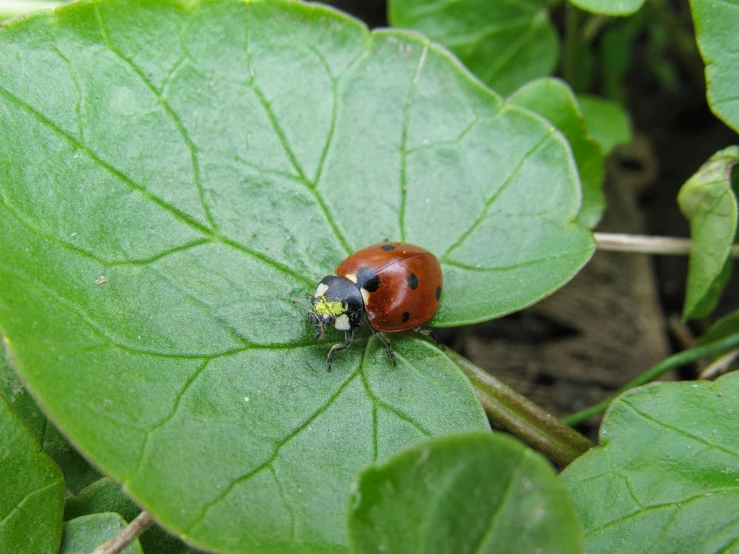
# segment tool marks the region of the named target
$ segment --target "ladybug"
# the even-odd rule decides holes
[[[312,305],[306,306],[310,323],[319,329],[314,337],[323,339],[325,326],[333,325],[336,329],[345,333],[345,342],[333,345],[330,350],[326,361],[330,372],[335,352],[348,348],[351,344],[356,330],[360,327],[365,313],[371,329],[383,342],[393,363],[397,364],[390,341],[381,334],[415,329],[433,317],[440,303],[443,287],[442,271],[437,258],[425,249],[411,244],[387,241],[363,249],[346,258],[335,270],[333,275],[326,276],[318,284],[314,295],[306,294]]]

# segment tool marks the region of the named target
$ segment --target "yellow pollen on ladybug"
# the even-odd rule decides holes
[[[348,305],[343,305],[340,300],[332,301],[328,301],[325,297],[321,297],[314,305],[315,312],[320,315],[327,315],[335,317],[345,313],[348,309]]]

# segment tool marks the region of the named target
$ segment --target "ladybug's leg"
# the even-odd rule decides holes
[[[384,335],[379,332],[372,329],[373,333],[380,338],[385,345],[387,349],[389,355],[394,365],[397,365],[397,361],[390,341]]]
[[[336,344],[332,346],[329,352],[326,362],[328,366],[328,371],[332,371],[332,364],[333,356],[336,351],[343,350],[349,348],[353,340],[354,333],[354,329],[349,329],[351,330],[345,331],[345,336],[346,342],[342,344]]]
[[[415,331],[422,334],[428,336],[433,339],[436,344],[441,350],[445,350],[446,346],[440,342],[436,335],[434,334],[433,329],[419,326],[413,329]]]

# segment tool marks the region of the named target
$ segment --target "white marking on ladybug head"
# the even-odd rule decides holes
[[[360,290],[365,307],[368,304],[369,300],[370,293],[365,289],[364,288],[360,288]]]
[[[347,314],[343,314],[336,317],[335,322],[335,327],[337,330],[346,331],[350,330],[351,327],[348,315]]]
[[[357,284],[357,279],[356,274],[348,274],[344,275],[344,277],[352,282],[352,283]]]
[[[322,297],[328,289],[328,285],[322,283],[320,284],[319,284],[316,290],[315,297]]]

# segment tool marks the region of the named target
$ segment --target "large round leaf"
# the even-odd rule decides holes
[[[550,464],[540,455],[506,435],[473,433],[433,439],[411,447],[389,459],[378,462],[363,471],[355,483],[349,511],[349,527],[355,553],[373,554],[378,552],[401,553],[421,552],[427,554],[539,553],[544,552],[573,554],[582,551],[581,532],[567,494]]]
[[[62,534],[62,517],[64,484],[61,471],[47,455],[40,452],[40,446],[30,429],[5,399],[0,396],[0,552],[8,553],[23,552],[54,553],[58,550]]]
[[[324,372],[328,344],[315,342],[303,310],[291,304],[351,251],[386,238],[413,241],[441,255],[446,287],[436,324],[451,325],[490,318],[531,304],[569,280],[592,252],[592,236],[572,222],[579,210],[578,177],[566,143],[550,126],[525,111],[506,105],[469,76],[447,53],[414,36],[385,31],[370,34],[361,24],[322,7],[296,3],[222,1],[194,5],[156,2],[87,2],[12,23],[0,30],[0,147],[6,156],[0,175],[0,325],[31,392],[73,442],[167,527],[201,546],[237,551],[344,550],[347,543],[343,522],[347,486],[357,468],[434,433],[486,429],[486,421],[467,380],[435,347],[409,336],[394,339],[399,365],[392,367],[381,343],[363,330],[350,351],[339,353],[333,374]]]
[[[570,492],[584,528],[587,552],[631,552],[650,553],[683,552],[700,553],[735,552],[739,539],[739,522],[736,509],[739,504],[739,433],[739,374],[732,374],[714,382],[658,383],[626,392],[613,403],[604,420],[600,433],[602,447],[592,449],[568,467],[561,476]]]

